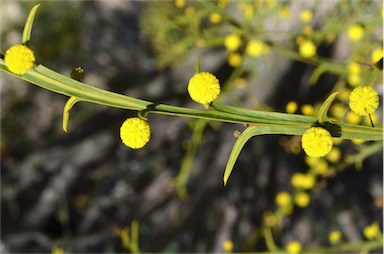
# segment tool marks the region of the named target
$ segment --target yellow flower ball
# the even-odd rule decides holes
[[[301,108],[301,112],[305,115],[310,116],[314,115],[314,111],[315,111],[313,106],[309,104],[304,104]]]
[[[277,205],[281,207],[285,207],[291,204],[291,197],[289,193],[287,192],[279,192],[276,196],[276,200],[275,200]]]
[[[331,150],[333,146],[333,142],[331,134],[325,129],[320,127],[312,127],[309,129],[303,134],[302,139],[302,147],[307,155],[311,157],[322,157],[328,154]]]
[[[150,127],[147,121],[137,117],[133,117],[135,118],[129,118],[125,120],[120,129],[120,136],[123,143],[127,146],[133,149],[139,149],[143,147],[147,144],[150,139]]]
[[[212,74],[208,72],[202,72],[195,74],[190,80],[188,86],[188,91],[190,95],[191,98],[195,101],[202,104],[207,104],[211,102],[217,98],[220,93],[220,87],[219,80]]]
[[[233,67],[235,68],[241,65],[242,61],[242,55],[241,55],[238,53],[230,53],[228,56],[228,64]]]
[[[209,21],[213,24],[219,24],[221,22],[222,18],[220,14],[218,13],[211,13],[209,16]]]
[[[349,105],[352,110],[352,111],[361,116],[365,116],[370,114],[374,112],[378,107],[379,103],[379,97],[377,92],[370,86],[359,86],[354,89],[351,93],[349,99],[350,100]]]
[[[299,46],[299,53],[302,57],[306,58],[310,58],[316,55],[316,50],[317,50],[315,45],[312,41],[308,40],[306,40],[302,42],[301,43]]]
[[[256,40],[251,40],[247,45],[246,49],[246,53],[251,56],[253,57],[257,57],[263,54],[268,52],[269,50],[268,46],[263,43],[263,42]]]
[[[289,243],[288,244],[286,247],[286,251],[290,254],[296,254],[300,253],[302,248],[300,242],[296,241],[293,241]]]
[[[326,174],[329,168],[327,161],[325,161],[325,160],[321,158],[316,158],[318,159],[318,163],[314,165],[313,164],[313,169],[316,174],[320,174],[321,175]],[[331,151],[332,153],[332,150]]]
[[[378,223],[376,222],[364,228],[364,229],[363,233],[366,238],[370,240],[374,239],[378,237],[380,233],[380,228]]]
[[[310,10],[302,10],[299,15],[300,16],[300,20],[304,23],[308,23],[312,21],[313,16],[313,12]]]
[[[227,240],[223,242],[222,246],[225,252],[232,252],[232,251],[234,247],[234,245],[232,241],[231,240]]]
[[[289,101],[286,106],[286,112],[291,114],[295,113],[298,107],[297,103],[294,101]]]
[[[336,230],[332,231],[329,235],[329,239],[330,243],[335,244],[339,242],[342,236],[342,234],[339,230]]]
[[[241,44],[241,40],[239,36],[235,34],[232,34],[225,37],[224,44],[228,51],[235,51],[239,48]]]
[[[348,72],[353,73],[359,73],[361,72],[361,68],[360,64],[359,64],[355,62],[351,62],[350,65],[349,63],[347,67],[348,71]]]
[[[287,19],[291,16],[291,12],[289,8],[285,6],[281,8],[279,14],[279,16],[283,19]]]
[[[310,201],[311,200],[309,195],[305,192],[300,192],[295,195],[295,202],[299,207],[304,208],[302,207],[307,207],[309,205]]]
[[[378,62],[383,56],[383,49],[381,48],[377,48],[373,50],[371,54],[371,60],[373,64]]]
[[[35,57],[33,51],[26,46],[24,45],[18,44],[11,47],[6,51],[4,59],[6,65],[9,70],[13,73],[20,75],[25,73],[30,69],[32,68],[35,62]]]
[[[349,37],[352,41],[359,41],[363,38],[364,34],[364,30],[362,26],[356,24],[349,27],[347,32]]]
[[[340,161],[341,159],[342,153],[340,149],[341,148],[335,147],[334,147],[327,156],[327,159],[332,163],[336,163]]]
[[[300,189],[312,189],[315,184],[315,178],[311,174],[295,173],[291,178],[291,183],[293,187]]]
[[[178,8],[182,8],[185,7],[186,3],[186,1],[184,0],[175,0],[175,2],[174,2],[176,7]]]

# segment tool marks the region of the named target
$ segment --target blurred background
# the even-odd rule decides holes
[[[62,130],[62,113],[67,97],[48,91],[1,72],[1,253],[80,253],[162,252],[166,253],[197,252],[260,252],[270,250],[266,243],[265,227],[271,230],[275,244],[283,250],[290,241],[299,241],[304,249],[331,248],[372,240],[363,230],[374,222],[380,225],[376,235],[381,235],[383,218],[383,159],[381,142],[337,141],[332,156],[317,160],[309,160],[300,149],[300,137],[276,135],[254,137],[246,144],[225,187],[222,180],[227,160],[236,139],[233,132],[245,130],[242,125],[159,115],[148,115],[153,137],[143,149],[131,150],[120,142],[119,129],[123,121],[138,113],[83,102],[76,104],[71,111],[68,134]],[[316,66],[287,57],[271,48],[257,56],[247,53],[246,42],[251,38],[297,50],[297,40],[308,37],[316,43],[317,56],[349,66],[352,61],[371,66],[371,53],[382,46],[382,1],[296,1],[43,1],[38,9],[33,28],[30,45],[39,63],[68,76],[74,67],[81,66],[86,72],[84,82],[93,86],[158,103],[203,109],[188,97],[187,84],[194,71],[195,60],[200,58],[201,71],[210,71],[219,78],[223,90],[218,100],[222,103],[256,109],[286,112],[289,101],[297,105],[294,113],[313,114],[332,91],[349,92],[356,84],[346,70],[344,74],[321,73],[315,78]],[[10,46],[21,42],[21,36],[28,13],[37,1],[2,0],[0,4],[1,26],[1,54]],[[300,172],[313,178],[309,186],[300,188],[291,183],[292,176]],[[365,29],[364,39],[356,42],[347,32],[347,28],[357,23]],[[232,34],[239,35],[242,42],[238,49],[230,50],[225,38]],[[275,198],[281,192],[288,193],[292,200],[285,208]],[[369,119],[347,116],[347,121],[370,126]],[[298,192],[305,193],[309,200],[303,204],[294,200]],[[382,110],[372,117],[376,126],[382,125]],[[374,81],[382,102],[382,77]],[[330,241],[329,233],[340,230],[341,236],[337,241]],[[336,104],[347,109],[345,98],[339,97]],[[340,120],[340,114],[331,109],[332,116]],[[382,252],[380,245],[373,252]],[[303,10],[308,10],[306,19]]]

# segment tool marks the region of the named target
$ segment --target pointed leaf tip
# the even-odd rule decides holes
[[[40,5],[41,4],[37,4],[30,11],[25,24],[22,36],[22,44],[27,45],[29,44],[31,33],[34,20],[37,10]]]

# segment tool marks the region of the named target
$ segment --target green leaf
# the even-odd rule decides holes
[[[216,110],[233,114],[240,115],[252,118],[255,123],[277,124],[286,125],[300,125],[304,123],[307,124],[312,124],[316,122],[316,118],[311,116],[307,116],[294,114],[282,113],[277,112],[261,111],[254,110],[238,107],[224,105],[212,102],[212,107]]]
[[[338,93],[339,92],[334,92],[336,93],[331,94],[322,105],[317,115],[317,119],[320,124],[325,124],[323,123],[329,122],[328,115],[327,117],[328,111],[331,105]]]
[[[227,183],[230,175],[233,170],[234,166],[239,155],[242,149],[248,140],[252,137],[257,135],[274,134],[297,135],[301,135],[307,130],[307,126],[280,126],[276,125],[264,126],[254,125],[247,128],[240,136],[237,140],[232,150],[228,160],[224,174],[223,180],[225,186]]]
[[[68,101],[66,103],[64,107],[63,114],[63,118],[62,127],[65,132],[68,132],[68,128],[69,114],[70,109],[74,106],[74,104],[82,100],[76,97],[70,97]]]
[[[311,85],[315,85],[317,82],[319,78],[326,70],[326,68],[324,68],[324,66],[320,64],[312,73],[312,75],[310,77],[310,81],[309,81]]]
[[[27,20],[25,24],[24,29],[22,36],[22,44],[26,45],[28,46],[30,39],[30,37],[32,29],[34,18],[38,8],[40,5],[41,4],[36,4],[31,10],[28,16]]]

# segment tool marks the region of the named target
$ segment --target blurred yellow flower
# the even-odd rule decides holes
[[[336,147],[333,147],[329,154],[326,157],[328,160],[329,161],[333,163],[336,163],[340,161],[342,153],[341,152],[340,148]]]
[[[313,29],[310,25],[306,25],[305,27],[304,25],[303,32],[305,35],[309,35],[313,33]]]
[[[307,155],[313,157],[322,157],[328,154],[332,148],[333,144],[333,142],[331,134],[325,129],[321,127],[312,127],[309,129],[303,134],[302,139],[302,147]]]
[[[220,93],[220,87],[219,80],[212,74],[208,72],[202,72],[195,74],[190,80],[188,86],[188,91],[191,98],[195,101],[202,104],[207,104],[211,102],[217,98]]]
[[[232,241],[231,240],[228,240],[224,241],[222,246],[224,251],[227,253],[229,253],[233,251],[234,245]]]
[[[246,53],[251,56],[253,57],[257,57],[261,55],[269,52],[269,47],[261,41],[255,40],[250,40],[247,45],[246,48]]]
[[[150,139],[150,127],[147,121],[137,117],[133,117],[135,118],[129,118],[125,120],[120,129],[120,136],[123,143],[127,146],[133,149],[138,149],[143,147],[147,144]]]
[[[359,64],[355,62],[350,62],[352,63],[348,64],[347,68],[350,73],[359,73],[361,72],[361,68],[360,64]]]
[[[365,143],[365,140],[357,139],[353,139],[351,140],[353,144],[357,145],[361,145],[361,144]]]
[[[224,44],[228,51],[235,51],[240,47],[241,43],[241,41],[240,36],[239,36],[235,34],[232,34],[225,37],[225,39]]]
[[[221,22],[222,18],[220,14],[218,13],[212,13],[209,15],[209,19],[212,24],[219,24]]]
[[[379,98],[378,94],[375,89],[374,89],[370,86],[361,86],[354,88],[354,89],[351,93],[349,98],[350,100],[349,105],[352,110],[356,113],[361,116],[365,116],[375,112],[378,107],[379,103]]]
[[[178,8],[182,8],[185,7],[186,1],[187,0],[175,0],[175,2],[174,2],[176,7]]]
[[[286,106],[286,112],[291,114],[295,113],[298,107],[297,103],[294,101],[289,101]]]
[[[371,61],[373,64],[379,61],[383,56],[383,49],[381,48],[377,48],[373,50],[371,54]]]
[[[219,8],[224,9],[228,4],[228,0],[218,0],[217,5]]]
[[[276,196],[276,200],[275,200],[277,205],[281,207],[285,207],[290,205],[291,203],[291,197],[289,193],[287,192],[279,192]]]
[[[291,12],[289,8],[285,6],[281,8],[279,14],[282,19],[287,19],[291,16]]]
[[[332,231],[329,235],[329,240],[331,244],[335,244],[339,242],[342,236],[342,234],[339,230],[336,230]]]
[[[6,52],[4,58],[5,63],[8,69],[13,73],[19,75],[26,73],[28,70],[32,68],[36,60],[34,54],[32,50],[26,46],[21,44],[17,44],[9,48]]]
[[[286,247],[286,251],[290,254],[296,254],[300,253],[302,248],[300,242],[296,241],[291,241],[293,242],[288,243]]]
[[[63,248],[58,246],[54,246],[51,251],[52,254],[63,254],[65,253]]]
[[[309,205],[310,201],[310,196],[305,192],[298,192],[295,196],[295,202],[298,206],[304,208],[302,207],[307,207]]]
[[[364,30],[362,26],[356,24],[349,27],[347,32],[349,37],[352,41],[359,41],[363,38],[364,34]]]
[[[191,17],[195,15],[195,10],[194,6],[188,6],[185,10],[185,14],[186,16]]]
[[[308,23],[312,21],[313,16],[313,12],[311,10],[305,9],[306,10],[302,10],[299,15],[300,19],[303,23]]]
[[[315,184],[315,177],[310,174],[305,174],[298,172],[296,173],[294,173],[291,178],[291,183],[293,187],[300,189],[305,189],[305,190],[313,188],[313,187]]]
[[[381,231],[380,230],[379,224],[376,222],[368,226],[364,228],[364,229],[363,233],[366,238],[370,240],[377,238],[382,238],[382,236],[380,236]]]
[[[354,112],[349,112],[345,119],[346,122],[348,123],[355,124],[359,124],[361,121],[361,116],[360,116]]]
[[[361,81],[361,74],[359,73],[349,73],[347,77],[347,82],[353,87],[355,87],[359,85]]]
[[[301,111],[304,115],[310,116],[313,116],[314,114],[314,107],[312,105],[308,104],[304,104],[303,106],[302,104]]]
[[[299,53],[302,57],[306,58],[310,58],[316,55],[316,52],[317,50],[315,45],[312,41],[308,40],[304,40],[299,46]]]
[[[316,158],[319,159],[317,164],[316,162],[316,164],[312,166],[315,173],[318,174],[322,175],[327,173],[329,167],[327,161],[325,161],[325,160],[321,158]]]
[[[337,119],[337,120],[342,119],[347,111],[347,110],[343,104],[341,103],[335,103],[331,106],[330,111],[331,115]],[[349,93],[348,91],[348,95],[349,97]]]
[[[228,56],[228,62],[230,66],[235,68],[241,65],[242,61],[242,55],[241,55],[238,53],[230,53]]]

